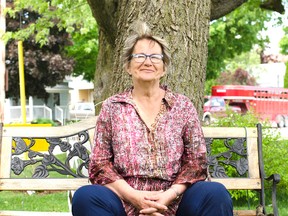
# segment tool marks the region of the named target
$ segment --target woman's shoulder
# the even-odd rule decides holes
[[[109,97],[103,101],[103,104],[110,104],[114,103],[129,102],[131,99],[131,90],[129,89],[126,90],[120,93],[118,93]]]
[[[181,93],[177,93],[177,92],[173,94],[175,94],[175,98],[176,97],[180,100],[186,101],[190,101],[191,103],[191,99],[187,96]]]
[[[175,97],[178,98],[174,101],[177,101],[177,106],[180,106],[184,108],[182,109],[189,109],[194,108],[194,105],[191,99],[187,96],[183,94],[179,93],[175,93]]]
[[[164,86],[165,92],[166,90],[165,98],[167,101],[171,103],[171,102],[182,103],[192,103],[191,99],[185,95],[181,93],[176,92],[171,90],[166,86]]]

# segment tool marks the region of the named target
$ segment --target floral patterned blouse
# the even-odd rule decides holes
[[[153,124],[149,129],[141,118],[132,97],[132,88],[122,93],[113,96],[104,101],[103,105],[96,124],[94,142],[94,147],[91,156],[89,171],[89,178],[92,184],[99,184],[104,185],[120,179],[124,179],[134,188],[138,190],[167,190],[172,184],[181,183],[185,183],[192,184],[198,181],[207,179],[207,169],[206,146],[197,113],[190,99],[180,94],[173,93],[166,87],[161,87],[166,90],[165,96],[162,101],[162,107]],[[139,214],[137,209],[129,203],[122,201],[128,216],[135,216]],[[180,199],[178,199],[169,205],[165,215],[170,216],[175,215]]]

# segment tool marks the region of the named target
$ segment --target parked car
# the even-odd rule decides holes
[[[228,116],[227,115],[227,109],[228,105],[226,104],[224,99],[221,97],[206,96],[204,102],[203,112],[203,116],[202,120],[204,125],[209,125],[210,123],[215,121],[220,118]],[[241,108],[237,106],[229,106],[230,109],[235,112],[240,113],[241,113]]]
[[[70,120],[78,120],[85,119],[91,116],[95,116],[95,107],[93,103],[91,102],[80,102],[82,103],[78,103],[74,104],[70,110]]]

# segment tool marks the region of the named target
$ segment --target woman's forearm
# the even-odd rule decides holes
[[[129,202],[131,198],[131,194],[132,196],[134,191],[135,193],[135,189],[130,186],[125,180],[121,179],[105,185],[104,186],[108,188],[118,195],[120,199],[124,200]]]

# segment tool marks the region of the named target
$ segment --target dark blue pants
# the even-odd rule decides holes
[[[229,193],[223,185],[215,182],[206,182],[202,181],[194,184],[186,190],[181,201],[176,216],[233,216],[233,207],[231,198]],[[89,185],[79,188],[74,194],[72,202],[72,210],[73,216],[126,216],[122,203],[117,195],[106,187],[98,185]]]

